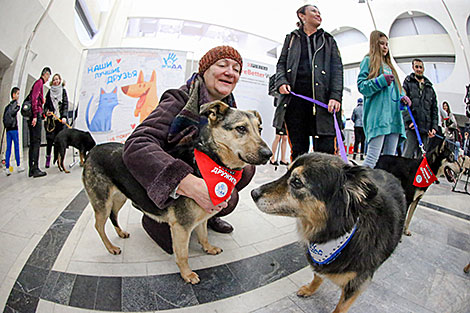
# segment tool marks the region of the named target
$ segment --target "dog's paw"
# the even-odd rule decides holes
[[[109,248],[108,249],[109,253],[114,254],[112,255],[117,255],[121,254],[121,249],[119,247],[113,246]]]
[[[182,278],[186,281],[184,282],[190,283],[194,285],[194,284],[198,284],[200,281],[198,274],[197,274],[194,272],[190,272],[189,274],[185,274],[181,273]]]
[[[412,234],[410,230],[405,230],[404,233],[406,236],[412,236]]]
[[[204,247],[203,249],[207,254],[214,255],[220,254],[223,250],[221,248],[214,246],[210,246],[208,247]]]
[[[118,232],[118,236],[121,238],[126,239],[124,238],[128,238],[130,237],[130,233],[129,233],[125,231],[121,230],[119,231]]]
[[[308,297],[312,295],[315,291],[315,290],[312,291],[309,287],[309,285],[303,285],[297,292],[297,296],[302,297]]]
[[[470,263],[466,266],[465,267],[463,270],[465,273],[469,273],[470,271]]]

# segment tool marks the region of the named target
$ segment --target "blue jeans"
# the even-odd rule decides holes
[[[6,132],[7,136],[6,141],[7,139],[7,145],[5,158],[5,162],[6,168],[10,168],[10,164],[11,148],[12,142],[14,142],[15,148],[15,157],[17,165],[18,166],[20,166],[19,142],[18,131],[18,130],[10,130]]]
[[[384,155],[395,155],[399,139],[399,134],[395,133],[394,134],[382,135],[372,138],[368,143],[368,150],[367,155],[363,164],[363,166],[367,166],[371,168],[374,168],[379,158],[382,151]]]

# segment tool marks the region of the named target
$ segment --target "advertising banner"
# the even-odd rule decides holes
[[[248,59],[243,59],[243,69],[238,83],[234,91],[237,107],[243,110],[255,110],[259,112],[263,121],[263,125],[262,137],[270,147],[275,135],[275,130],[272,125],[275,110],[274,103],[274,98],[268,94],[269,77],[275,73],[275,66],[268,64],[255,61]]]
[[[82,81],[79,96],[78,112],[76,122],[76,128],[90,132],[97,143],[114,141],[119,142],[124,142],[136,126],[144,120],[158,104],[158,101],[165,90],[180,87],[185,81],[186,52],[178,51],[154,49],[120,48],[96,49],[88,50],[82,76]]]

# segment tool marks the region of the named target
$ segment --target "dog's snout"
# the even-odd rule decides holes
[[[256,188],[251,191],[251,195],[252,199],[256,202],[260,197],[261,196],[261,192],[259,188]]]
[[[270,149],[268,148],[261,148],[259,152],[259,154],[263,161],[266,163],[269,159],[273,155]]]

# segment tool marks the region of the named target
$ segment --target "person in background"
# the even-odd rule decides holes
[[[232,93],[240,77],[243,61],[237,50],[229,46],[219,46],[210,50],[200,59],[198,73],[194,73],[184,86],[177,89],[167,90],[162,96],[159,104],[156,108],[134,131],[127,140],[124,147],[123,160],[131,173],[147,191],[148,195],[158,207],[163,209],[167,207],[180,195],[191,198],[208,212],[219,211],[217,215],[208,220],[208,226],[215,231],[223,233],[229,233],[233,231],[233,226],[219,218],[233,212],[238,202],[238,192],[250,182],[255,172],[255,166],[245,166],[242,177],[235,187],[230,199],[216,206],[212,204],[205,181],[194,175],[192,167],[181,160],[173,158],[167,150],[183,142],[188,144],[195,141],[199,135],[199,126],[207,122],[207,118],[199,115],[199,107],[203,104],[216,100],[220,100],[232,107],[237,107]],[[144,215],[142,221],[143,227],[152,239],[168,253],[172,253],[172,242],[169,225],[165,223],[159,223]]]
[[[419,143],[416,135],[415,128],[417,126],[425,150],[430,138],[434,137],[438,128],[438,113],[437,98],[431,82],[424,75],[424,64],[422,60],[415,58],[412,62],[412,68],[414,72],[407,76],[403,83],[403,88],[406,94],[411,100],[412,106],[402,112],[406,130],[406,141],[403,156],[407,158],[420,158],[422,153],[419,147]],[[417,125],[413,125],[409,112],[410,109]]]
[[[368,142],[368,153],[362,165],[374,168],[381,153],[388,155],[394,155],[396,151],[400,136],[406,138],[404,125],[402,115],[400,111],[400,102],[406,105],[410,105],[411,101],[403,92],[398,77],[397,73],[391,62],[388,43],[388,37],[382,32],[375,30],[370,35],[370,45],[369,52],[362,61],[360,65],[360,71],[357,81],[359,92],[364,95],[363,116],[363,126],[366,138]]]
[[[463,154],[467,156],[470,156],[470,137],[469,132],[467,129],[464,133],[463,144]]]
[[[359,98],[357,101],[357,105],[354,109],[352,114],[351,119],[354,123],[354,151],[353,158],[355,161],[359,148],[360,144],[360,160],[364,160],[365,137],[363,126],[363,99]]]
[[[45,167],[49,169],[50,164],[52,148],[55,138],[67,122],[68,106],[68,98],[67,93],[64,87],[65,83],[59,73],[55,73],[52,78],[50,90],[47,92],[45,100],[44,108],[46,119],[44,126],[46,133],[46,139],[47,143],[46,150],[46,160]]]
[[[270,162],[271,165],[275,165],[275,166],[279,165],[279,163],[282,165],[289,165],[289,163],[286,159],[286,155],[287,143],[288,139],[284,123],[282,127],[283,128],[279,129],[276,128],[275,133],[275,137],[272,144],[272,149],[273,155],[269,162]],[[279,161],[279,156],[278,145],[280,145],[280,159]]]
[[[451,111],[450,107],[447,101],[444,101],[442,104],[441,118],[442,122],[442,126],[445,130],[445,134],[453,140],[458,142],[458,125],[456,119],[454,115]]]
[[[17,114],[20,108],[18,101],[20,90],[18,87],[13,87],[11,91],[11,101],[5,108],[3,116],[3,124],[6,131],[6,141],[7,145],[5,157],[5,173],[7,177],[11,174],[10,167],[10,160],[12,144],[14,142],[16,165],[17,163],[17,172],[19,173],[24,171],[24,167],[20,165],[19,140],[18,131],[18,127]]]
[[[297,29],[287,35],[276,67],[276,88],[281,94],[276,111],[279,111],[275,128],[280,128],[285,120],[288,135],[291,146],[291,160],[309,151],[310,141],[310,136],[314,137],[313,144],[314,151],[335,154],[335,134],[334,121],[331,113],[335,112],[338,121],[341,120],[341,106],[343,87],[343,66],[338,48],[333,36],[326,32],[320,27],[322,19],[319,9],[313,5],[305,5],[297,10],[297,16],[299,20]],[[291,95],[291,91],[305,96],[311,97],[328,105],[328,110],[310,102]]]
[[[49,79],[51,74],[51,70],[49,67],[45,67],[41,72],[41,76],[33,85],[30,93],[32,113],[32,118],[28,120],[28,125],[30,142],[29,153],[29,177],[42,177],[47,175],[47,173],[39,169],[39,155],[41,140],[41,132],[43,116],[43,105],[44,103],[43,86]]]
[[[457,159],[459,155],[460,143],[460,131],[458,127],[458,124],[454,115],[451,111],[450,106],[447,101],[443,101],[442,106],[441,114],[442,126],[445,130],[444,132],[445,136],[453,141],[454,145],[454,151],[455,159]]]

